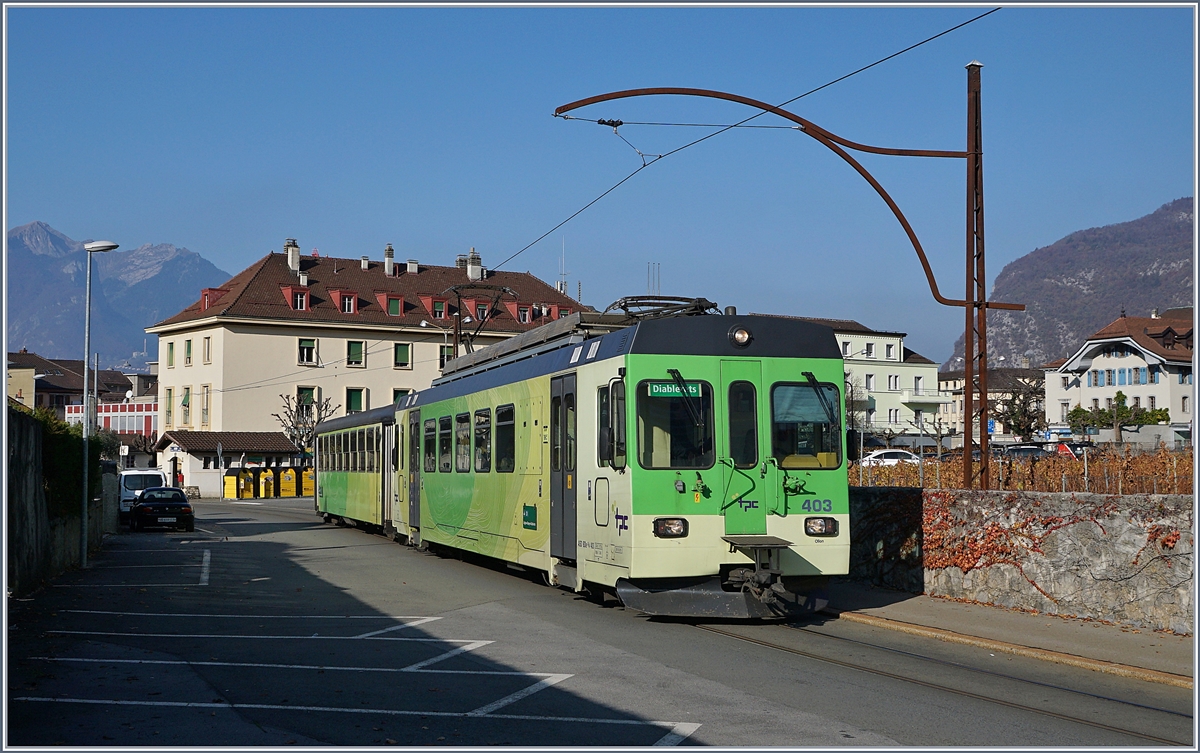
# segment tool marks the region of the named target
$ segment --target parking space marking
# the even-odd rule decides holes
[[[400,668],[292,664],[173,660],[127,659],[107,659],[95,658],[31,656],[27,660],[103,664],[166,665],[183,666],[201,666],[243,668],[280,669],[390,673],[457,674],[500,676],[549,677],[560,676],[554,673],[537,672],[484,670],[453,670],[423,669],[427,664],[449,658],[450,654],[437,656],[432,660]],[[462,650],[469,650],[490,644],[492,641],[477,641]],[[562,675],[565,679],[574,675]],[[462,653],[456,649],[452,654]]]
[[[245,505],[260,506],[265,503],[257,502],[235,501],[230,504],[239,505]]]
[[[499,709],[570,678],[572,674],[553,674],[528,687],[513,693],[498,700],[476,709],[467,713],[470,717],[485,716]]]
[[[428,617],[393,615],[274,615],[199,613],[157,613],[68,609],[61,612],[84,614],[147,617],[217,618],[276,619],[343,619],[354,620],[358,619],[419,620],[424,621],[442,619],[438,617]]]
[[[23,696],[11,698],[11,701],[122,706],[191,708],[196,709],[248,709],[362,714],[367,715],[489,719],[604,724],[634,726],[653,726],[670,729],[668,733],[654,745],[676,745],[697,729],[700,724],[628,719],[491,714],[475,715],[471,712],[432,711],[289,705],[167,701],[138,701],[107,699],[64,698]]]
[[[477,640],[469,639],[416,638],[376,637],[364,638],[357,636],[319,635],[266,635],[244,634],[196,634],[88,631],[82,631],[49,629],[44,631],[48,634],[134,637],[146,638],[151,637],[206,639],[242,639],[265,640],[358,640],[412,642],[473,643]]]
[[[203,586],[207,586],[209,582],[211,555],[211,550],[205,548],[203,555],[202,568],[200,576],[199,585]]]
[[[355,636],[355,638],[371,638],[386,633],[430,622],[442,618],[438,617],[425,617],[423,618],[417,618],[410,622]]]
[[[417,663],[405,667],[402,671],[418,671],[429,665],[443,661],[457,655],[474,650],[483,646],[491,644],[493,641],[476,641],[463,646],[459,647],[445,653]],[[518,672],[516,674],[527,674]],[[432,672],[438,670],[429,670]]]

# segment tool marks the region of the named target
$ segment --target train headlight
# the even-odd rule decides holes
[[[750,330],[743,326],[738,325],[733,327],[728,334],[730,341],[737,347],[746,347],[753,340],[753,336]]]
[[[688,524],[686,519],[682,518],[658,518],[653,521],[653,528],[655,536],[661,538],[681,538],[688,536]]]
[[[813,517],[811,518],[805,518],[804,525],[806,534],[810,536],[836,536],[838,532],[837,519],[830,517]]]

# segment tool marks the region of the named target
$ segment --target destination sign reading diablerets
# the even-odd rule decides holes
[[[681,392],[679,385],[673,382],[647,382],[649,397],[681,397]],[[700,382],[686,382],[689,397],[697,398],[701,397]]]

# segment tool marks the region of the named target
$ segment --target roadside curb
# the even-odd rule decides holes
[[[1195,688],[1193,678],[1185,676],[1048,650],[966,635],[943,629],[924,626],[857,612],[825,608],[822,612],[844,620],[970,646],[1043,660],[1140,680],[1189,689]]]

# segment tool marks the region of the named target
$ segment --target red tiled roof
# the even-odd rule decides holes
[[[874,330],[854,320],[849,320],[799,316],[775,314],[751,313],[752,316],[764,316],[797,320],[815,323],[830,327],[838,332],[859,332],[869,334],[884,334],[905,337],[905,333]]]
[[[293,310],[286,288],[300,289],[298,276],[288,268],[287,254],[270,253],[218,288],[225,293],[203,311],[203,297],[177,314],[154,325],[150,329],[205,319],[213,316],[349,324],[367,324],[415,327],[424,319],[436,324],[428,307],[434,298],[446,299],[446,315],[441,326],[452,326],[456,303],[454,293],[443,295],[449,287],[471,283],[464,268],[421,265],[417,274],[409,274],[403,261],[396,264],[396,276],[385,277],[383,262],[371,260],[363,271],[358,259],[300,256],[300,270],[308,274],[309,307],[302,311]],[[489,271],[479,285],[508,287],[518,296],[505,295],[502,302],[566,308],[573,312],[588,308],[527,272]],[[545,319],[533,316],[528,324],[518,323],[509,308],[501,303],[499,313],[489,320],[484,331],[523,332],[545,323]],[[344,314],[336,304],[334,291],[353,291],[357,300],[354,314]],[[402,296],[404,309],[400,317],[387,314],[387,296]],[[479,290],[477,297],[480,303],[490,303],[495,291]],[[464,311],[464,315],[476,319],[475,311]],[[471,294],[463,291],[464,305]]]
[[[218,441],[221,445],[222,452],[239,453],[243,452],[252,453],[297,454],[300,450],[281,432],[214,432],[177,430],[165,432],[159,439],[154,449],[161,452],[173,444],[177,444],[187,453],[206,452],[216,452]]]
[[[1191,362],[1193,353],[1193,325],[1191,308],[1168,310],[1169,317],[1120,317],[1089,337],[1089,341],[1129,338],[1146,351],[1172,362]],[[1172,343],[1173,347],[1168,347],[1163,343]]]

